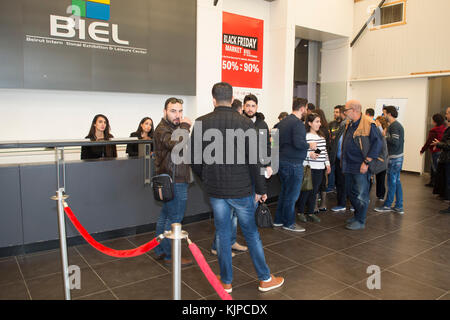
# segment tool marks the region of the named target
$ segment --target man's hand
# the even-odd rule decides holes
[[[367,173],[369,166],[367,165],[363,162],[361,165],[360,169],[360,173],[363,174]]]
[[[187,123],[190,127],[192,124],[192,123],[190,119],[186,117],[184,117],[180,119],[180,124],[183,123]]]
[[[267,199],[267,194],[262,195],[256,194],[255,195],[255,202],[265,202]]]
[[[266,177],[267,179],[271,177],[273,173],[273,172],[272,168],[269,166],[265,168],[266,170]]]

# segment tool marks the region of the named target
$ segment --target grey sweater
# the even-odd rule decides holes
[[[386,139],[388,150],[389,158],[395,158],[403,156],[404,148],[404,129],[402,125],[398,121],[394,121],[393,123],[389,125],[386,135]]]

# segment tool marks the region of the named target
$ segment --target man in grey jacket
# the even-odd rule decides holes
[[[404,157],[403,153],[404,147],[404,128],[396,119],[398,116],[398,110],[393,106],[383,106],[383,113],[389,124],[386,135],[386,140],[388,149],[389,159],[387,172],[388,188],[387,198],[386,199],[383,206],[375,208],[375,211],[380,212],[387,212],[394,211],[400,214],[404,214],[402,185],[400,179],[400,174],[402,167]],[[392,209],[391,207],[394,201],[394,196],[396,199],[395,205]]]

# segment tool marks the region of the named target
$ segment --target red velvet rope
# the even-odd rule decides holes
[[[205,259],[199,248],[194,243],[190,243],[189,248],[205,276],[209,282],[218,294],[222,300],[232,300],[232,298],[224,289],[222,285],[216,275],[212,271]]]
[[[122,258],[126,258],[138,256],[143,254],[154,248],[159,245],[158,239],[155,238],[149,242],[134,249],[128,250],[116,250],[105,246],[96,241],[86,230],[81,224],[75,216],[71,209],[67,206],[65,206],[64,210],[66,214],[72,223],[85,240],[92,246],[99,251],[105,254],[110,256]]]

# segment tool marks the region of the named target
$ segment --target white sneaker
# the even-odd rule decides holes
[[[212,249],[211,248],[211,252],[212,254],[217,256],[217,251]],[[233,252],[231,254],[232,257],[235,257],[236,254]]]
[[[303,232],[307,230],[302,227],[296,224],[295,224],[289,227],[284,227],[283,225],[283,229],[290,231],[297,232]]]

